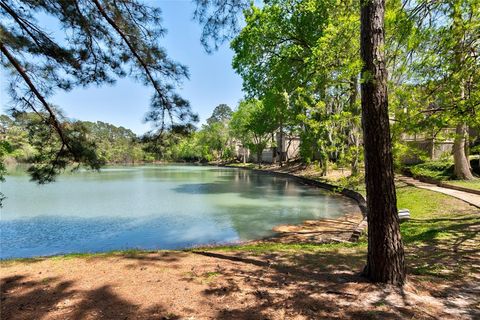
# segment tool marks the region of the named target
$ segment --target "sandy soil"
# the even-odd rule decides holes
[[[332,182],[332,183],[346,177],[350,176],[351,172],[349,169],[329,169],[327,176],[322,176],[319,170],[318,170],[312,165],[307,165],[301,162],[293,161],[294,162],[285,163],[281,168],[278,163],[276,164],[262,164],[260,169],[275,172],[289,173],[293,175],[304,177],[312,179],[318,179]]]
[[[419,280],[414,276],[410,276],[409,283],[402,291],[365,282],[358,274],[364,260],[364,255],[349,252],[317,253],[295,255],[284,253],[261,255],[215,251],[181,252],[163,252],[106,257],[41,259],[37,261],[4,263],[1,268],[1,319],[227,319],[474,319],[479,317],[478,282],[444,282],[435,280],[435,284]]]
[[[266,240],[269,242],[294,243],[321,243],[342,242],[349,241],[353,233],[362,221],[363,217],[359,209],[359,210],[335,219],[306,220],[302,224],[296,225],[279,225],[273,228],[277,235]]]

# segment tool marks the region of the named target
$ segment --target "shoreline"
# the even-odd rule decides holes
[[[232,168],[236,168],[240,169],[249,170],[258,173],[290,178],[302,184],[312,186],[330,191],[347,197],[356,201],[360,209],[363,216],[366,217],[366,199],[360,193],[350,189],[323,182],[294,174],[290,172],[272,171],[274,170],[253,168],[242,166],[237,166],[230,164],[226,164],[222,165],[218,164],[212,164],[212,166]]]
[[[274,234],[260,239],[252,240],[239,241],[228,243],[201,244],[190,247],[175,249],[147,249],[135,248],[95,252],[78,252],[64,253],[42,256],[11,258],[4,258],[0,259],[0,266],[11,263],[18,262],[28,262],[49,259],[61,258],[66,259],[78,257],[94,257],[136,254],[145,254],[164,251],[185,252],[202,249],[212,249],[226,247],[234,248],[247,245],[254,245],[264,243],[306,243],[316,245],[344,242],[349,242],[353,243],[357,242],[365,227],[366,202],[363,196],[359,193],[352,190],[285,172],[281,172],[265,169],[254,169],[246,167],[235,166],[230,164],[195,164],[198,165],[249,170],[259,174],[264,174],[282,177],[291,179],[301,184],[323,189],[356,201],[362,216],[361,221],[355,221],[355,217],[358,213],[348,213],[339,217],[331,219],[326,218],[313,220],[306,220],[298,224],[284,224],[277,225],[272,228]],[[341,224],[348,228],[343,231],[337,231],[336,237],[331,235],[333,225],[337,224]],[[315,233],[315,237],[311,238],[313,233]],[[352,229],[352,224],[356,225]]]
[[[289,172],[277,171],[269,169],[253,168],[242,166],[238,166],[230,164],[208,164],[210,165],[219,167],[236,168],[253,171],[257,173],[289,178],[292,179],[301,184],[307,185],[327,190],[337,194],[339,194],[356,201],[362,215],[362,219],[356,222],[354,227],[351,231],[348,239],[338,239],[334,237],[328,237],[323,239],[323,243],[340,242],[357,242],[366,229],[367,227],[367,211],[366,200],[362,194],[353,190],[298,175],[293,172]],[[342,222],[344,217],[352,217],[352,215],[347,214],[343,216],[335,219],[321,219],[317,220],[321,227],[322,221]],[[290,226],[293,227],[300,227],[300,228],[306,224],[312,224],[310,220],[302,222],[304,223]],[[267,241],[275,241],[278,236],[282,237],[282,234],[276,233],[278,234],[268,238]],[[323,231],[325,232],[329,232],[331,228],[326,227]],[[285,236],[288,237],[288,231],[287,231]],[[296,240],[303,240],[301,239],[293,238]]]

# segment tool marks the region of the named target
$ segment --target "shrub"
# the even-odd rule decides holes
[[[409,167],[411,173],[416,177],[421,176],[431,178],[437,180],[446,180],[450,179],[454,177],[453,162],[449,160],[443,160],[439,161],[431,161],[415,165]]]

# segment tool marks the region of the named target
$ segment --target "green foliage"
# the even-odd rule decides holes
[[[267,108],[263,102],[263,101],[252,99],[250,100],[245,100],[240,102],[238,108],[234,113],[230,123],[230,127],[233,137],[239,140],[242,144],[244,146],[253,151],[257,156],[257,161],[261,162],[261,157],[262,151],[266,148],[272,133],[276,128],[276,124],[272,120],[274,116],[271,109]]]
[[[243,0],[197,1],[195,16],[204,26],[202,41],[207,47],[212,39],[215,45],[233,37],[231,46],[234,51],[233,67],[242,77],[246,96],[230,122],[232,111],[227,105],[218,105],[205,125],[196,132],[191,124],[196,120],[187,102],[173,92],[173,87],[188,74],[186,68],[170,60],[157,41],[164,31],[161,26],[159,9],[133,1],[106,1],[99,3],[93,0],[92,4],[80,3],[79,7],[67,3],[57,6],[49,2],[24,1],[24,6],[3,2],[0,14],[7,22],[2,28],[2,42],[46,98],[59,89],[67,90],[75,86],[114,81],[119,76],[130,74],[154,88],[151,111],[146,118],[157,123],[160,130],[148,136],[143,145],[147,153],[123,140],[111,153],[96,154],[94,145],[100,145],[107,140],[91,141],[80,126],[67,124],[54,106],[51,113],[18,77],[12,77],[12,96],[21,108],[33,108],[51,119],[31,126],[38,129],[37,139],[46,139],[45,155],[36,155],[44,150],[22,140],[29,139],[24,131],[17,134],[2,148],[17,159],[35,158],[50,167],[63,166],[68,162],[86,162],[95,168],[103,162],[158,159],[204,161],[233,159],[235,143],[240,142],[260,157],[273,132],[301,137],[300,155],[306,163],[317,161],[325,174],[332,165],[344,167],[350,165],[354,175],[358,172],[363,155],[361,142],[359,84],[361,79],[359,2],[326,0],[270,0],[260,4]],[[461,0],[433,2],[394,0],[386,2],[386,52],[388,73],[389,108],[392,124],[396,168],[402,167],[405,159],[414,157],[423,162],[428,157],[425,153],[401,141],[404,133],[425,134],[436,139],[451,139],[456,137],[444,130],[466,122],[471,128],[480,126],[480,106],[479,14],[478,0]],[[66,41],[58,44],[37,22],[38,14],[46,14],[57,21],[66,35]],[[6,56],[1,65],[8,71],[17,74],[13,61]],[[51,126],[58,117],[59,129],[41,132],[40,126]],[[243,12],[245,24],[240,31],[236,14]],[[49,138],[64,129],[65,137]],[[171,126],[165,125],[165,119],[172,119]],[[275,148],[277,143],[271,140],[270,147]]]
[[[34,113],[16,113],[13,119],[3,115],[0,125],[0,154],[1,164],[7,158],[13,159],[17,162],[32,163],[29,169],[33,179],[41,183],[51,182],[62,169],[66,168],[71,161],[50,127],[44,125],[42,117]],[[139,139],[131,130],[102,122],[64,121],[64,130],[65,134],[73,135],[71,147],[76,148],[78,153],[96,160],[98,164],[109,163],[132,163],[154,160],[154,154],[144,151],[144,146]],[[81,163],[81,159],[77,159],[77,165]],[[83,149],[86,145],[91,146],[87,149]]]
[[[421,176],[431,178],[437,180],[446,180],[454,178],[453,171],[453,162],[450,160],[445,160],[443,161],[431,161],[419,164],[409,167],[409,171],[410,170],[414,176]]]
[[[278,124],[284,121],[287,130],[301,137],[301,156],[305,162],[318,161],[326,174],[330,162],[345,164],[350,163],[354,172],[358,171],[362,155],[359,102],[357,90],[361,68],[359,56],[360,23],[358,2],[342,2],[326,0],[273,0],[260,4],[253,3],[244,11],[245,25],[230,44],[235,53],[233,67],[242,77],[247,98],[261,100],[270,108],[275,110],[273,120]],[[456,136],[445,131],[465,122],[471,127],[479,127],[480,84],[479,35],[480,21],[478,0],[458,0],[446,2],[434,2],[393,0],[387,1],[385,18],[386,36],[385,49],[388,72],[389,109],[392,123],[396,167],[400,168],[408,157],[423,161],[427,158],[425,152],[403,142],[402,134],[421,134],[439,140],[452,139]],[[213,7],[222,15],[229,11],[229,7],[248,5],[248,1],[224,1],[197,1],[202,17],[209,16],[213,26],[204,30],[207,38],[218,40],[214,35],[225,22],[236,23],[232,20],[219,20]],[[269,97],[287,93],[288,103],[286,108],[280,103],[268,103]]]
[[[390,30],[387,48],[390,73],[390,110],[395,119],[394,130],[396,140],[400,137],[399,133],[423,133],[432,138],[443,140],[447,128],[453,128],[465,124],[472,127],[478,126],[480,119],[478,108],[480,104],[480,61],[476,52],[480,52],[480,39],[478,31],[480,27],[480,7],[477,0],[440,1],[427,5],[421,1],[390,1],[390,13],[387,20]],[[465,156],[462,148],[458,147],[459,152],[454,153],[455,163],[462,163]],[[449,138],[460,142],[464,137],[451,133]]]
[[[153,155],[144,151],[137,135],[130,130],[123,127],[117,127],[113,125],[99,121],[95,122],[81,122],[86,129],[96,146],[97,154],[102,162],[107,163],[134,163],[152,160]]]
[[[360,119],[357,81],[361,66],[358,53],[359,47],[359,10],[357,2],[314,1],[312,0],[292,1],[270,1],[260,8],[253,5],[245,12],[246,25],[230,45],[235,52],[233,67],[242,76],[244,88],[249,96],[259,98],[271,112],[270,121],[276,123],[281,130],[301,137],[301,156],[306,161],[319,160],[323,169],[327,171],[329,161],[342,161],[351,163],[357,170],[361,155],[359,136]]]
[[[38,170],[32,167],[33,178],[48,182],[69,163],[82,163],[96,170],[101,163],[90,140],[86,137],[83,127],[64,120],[59,109],[49,103],[47,99],[59,90],[67,91],[79,86],[110,84],[120,77],[131,76],[143,84],[152,87],[151,111],[145,117],[161,131],[189,126],[199,118],[192,113],[189,103],[178,95],[174,89],[182,80],[188,78],[188,71],[186,67],[170,59],[158,41],[165,33],[162,23],[160,9],[136,0],[48,1],[24,1],[1,1],[0,6],[0,44],[2,56],[0,64],[7,75],[12,112],[34,112],[42,117],[42,121],[37,121],[29,126],[35,130],[35,138],[39,146],[43,143],[47,148],[37,148],[34,157],[38,163]],[[48,30],[41,22],[47,21],[56,28]]]
[[[405,167],[405,163],[417,163],[422,162],[428,160],[427,151],[420,149],[416,146],[402,141],[399,139],[395,139],[393,145],[394,164],[394,168],[398,170]]]
[[[213,111],[211,117],[206,120],[208,125],[210,125],[214,123],[225,123],[229,122],[232,116],[233,112],[231,108],[228,105],[224,104],[219,104]]]
[[[414,176],[419,177],[425,177],[441,181],[449,180],[447,183],[454,182],[455,178],[454,171],[454,166],[453,161],[449,158],[445,159],[436,161],[429,161],[422,163],[406,167]],[[478,173],[478,160],[472,158],[471,164],[474,169],[474,172]],[[465,185],[469,185],[469,182],[465,180]],[[476,183],[476,181],[472,181],[472,185]],[[461,184],[461,181],[458,181],[458,184]]]
[[[157,150],[157,155],[162,159],[170,161],[205,162],[225,160],[230,160],[234,157],[233,142],[229,130],[229,123],[232,115],[232,111],[229,106],[222,104],[214,109],[210,118],[207,119],[207,123],[203,125],[200,130],[178,134],[171,132],[160,139],[162,147],[161,150]]]

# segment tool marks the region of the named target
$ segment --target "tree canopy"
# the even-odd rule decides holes
[[[71,161],[86,164],[93,168],[98,168],[100,163],[91,142],[75,127],[65,122],[60,110],[49,103],[47,98],[59,90],[69,90],[77,86],[99,85],[114,82],[117,77],[130,76],[153,89],[151,108],[145,119],[156,124],[160,132],[169,128],[186,125],[197,120],[197,116],[191,111],[189,103],[174,92],[175,85],[188,77],[187,68],[169,58],[159,42],[166,30],[161,25],[161,10],[138,1],[116,0],[35,1],[25,0],[21,2],[2,0],[0,6],[1,25],[0,46],[2,54],[1,67],[10,74],[11,112],[33,111],[41,117],[35,124],[44,130],[43,138],[55,145],[50,152],[42,154],[40,166],[35,171],[34,178],[41,182],[49,181]],[[45,29],[40,20],[41,15],[47,15],[57,25],[57,33]]]

